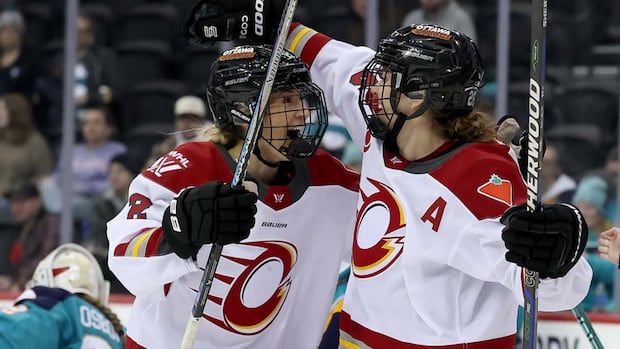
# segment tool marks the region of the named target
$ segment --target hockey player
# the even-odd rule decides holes
[[[272,50],[263,46],[243,46],[224,52],[212,66],[208,83],[207,99],[214,116],[216,127],[207,130],[204,141],[183,144],[143,172],[131,183],[128,206],[107,226],[110,243],[109,265],[118,278],[136,297],[128,325],[127,348],[177,348],[180,344],[212,242],[225,243],[195,343],[195,348],[316,348],[323,332],[338,278],[340,263],[346,250],[350,251],[359,176],[317,147],[326,128],[327,112],[322,91],[312,83],[307,66],[290,52],[285,52],[279,67],[257,147],[249,162],[248,173],[258,184],[258,196],[243,189],[230,189],[229,183],[265,73]]]
[[[288,47],[310,66],[313,79],[325,92],[328,109],[342,118],[353,138],[364,153],[360,185],[360,199],[354,233],[352,272],[347,288],[341,320],[340,348],[481,348],[506,349],[514,347],[518,305],[523,303],[523,266],[541,272],[539,307],[544,311],[570,310],[585,297],[592,271],[582,256],[588,230],[580,212],[572,206],[563,204],[542,207],[538,212],[528,213],[525,208],[526,186],[508,146],[495,141],[493,131],[480,114],[472,111],[483,76],[482,64],[475,44],[466,35],[433,25],[413,25],[398,30],[380,42],[378,51],[339,42],[300,24],[293,24],[289,31]],[[239,25],[248,25],[249,39],[269,41],[279,17],[278,1],[204,0],[196,4],[186,26],[189,33],[202,41],[240,38]],[[214,26],[220,36],[205,38],[201,29]]]
[[[35,271],[32,279],[12,307],[0,311],[0,348],[13,349],[77,349],[81,348],[102,349],[123,349],[124,330],[117,316],[107,307],[109,283],[103,279],[103,274],[94,256],[81,246],[74,244],[64,244],[57,248],[41,261]]]

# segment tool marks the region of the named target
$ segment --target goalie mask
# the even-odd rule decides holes
[[[327,127],[328,116],[323,94],[320,88],[312,82],[308,67],[293,54],[285,49],[278,69],[262,126],[262,138],[281,153],[290,158],[304,158],[313,155]],[[239,46],[222,54],[212,66],[207,89],[207,99],[216,124],[220,128],[229,130],[238,125],[249,124],[254,110],[257,106],[258,97],[265,78],[272,51],[269,46]]]
[[[477,93],[484,74],[481,59],[475,43],[466,35],[434,25],[412,25],[397,30],[381,42],[374,58],[365,68],[360,88],[359,105],[371,133],[379,139],[395,138],[405,121],[419,116],[430,109],[440,121],[466,115],[473,110]],[[421,106],[407,115],[397,112],[402,94],[413,100],[422,100]],[[394,125],[390,131],[389,124]]]
[[[30,288],[38,286],[61,288],[72,293],[79,293],[88,295],[97,300],[103,305],[107,305],[109,292],[109,282],[104,279],[101,269],[97,261],[91,253],[81,246],[72,243],[68,243],[60,246],[53,251],[40,262],[35,270],[32,278],[26,286]]]

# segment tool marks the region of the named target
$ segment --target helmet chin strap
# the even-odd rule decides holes
[[[278,168],[280,162],[273,163],[273,162],[268,161],[262,157],[260,149],[260,148],[257,143],[253,150],[253,154],[256,155],[257,159],[262,163],[267,166],[271,168]]]
[[[401,112],[398,113],[396,120],[393,127],[387,132],[384,144],[387,150],[394,154],[398,154],[399,150],[397,142],[397,137],[401,130],[405,122],[405,121],[417,118],[426,112],[428,108],[424,102],[423,104],[414,111],[411,115],[407,115]]]

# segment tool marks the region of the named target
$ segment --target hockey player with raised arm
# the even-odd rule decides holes
[[[59,246],[39,263],[27,288],[18,298],[12,307],[0,310],[0,349],[78,349],[82,348],[97,349],[123,349],[124,330],[117,316],[107,307],[109,283],[104,280],[102,272],[94,256],[81,246],[70,243]]]
[[[312,83],[307,66],[290,52],[284,52],[269,101],[260,137],[248,167],[248,174],[258,185],[258,195],[243,189],[232,189],[229,185],[241,145],[266,72],[272,49],[265,46],[241,46],[223,53],[212,66],[208,82],[207,99],[214,116],[216,127],[206,130],[205,141],[185,143],[160,159],[131,183],[128,206],[107,225],[110,243],[109,266],[119,279],[136,297],[128,326],[127,348],[178,348],[193,304],[211,245],[214,241],[224,245],[195,343],[195,348],[316,348],[320,340],[336,286],[341,261],[350,250],[359,177],[326,152],[316,149],[327,127],[327,112],[322,91]]]
[[[545,206],[530,214],[525,209],[526,187],[514,157],[508,146],[496,141],[493,127],[473,108],[483,77],[483,68],[476,45],[464,34],[431,25],[413,25],[397,30],[379,43],[378,51],[337,41],[296,22],[290,29],[287,47],[310,66],[313,79],[325,92],[328,109],[342,118],[356,143],[364,153],[352,257],[352,275],[347,286],[340,326],[340,348],[436,349],[441,348],[514,349],[518,305],[523,303],[523,266],[541,273],[539,305],[541,311],[568,310],[579,304],[588,291],[592,271],[582,255],[588,233],[584,218],[575,207],[565,204]],[[271,36],[278,13],[278,0],[203,0],[195,6],[186,25],[187,32],[200,41],[239,39],[242,24],[250,28],[246,38],[259,41]],[[215,26],[219,36],[206,38],[202,33],[202,27]]]

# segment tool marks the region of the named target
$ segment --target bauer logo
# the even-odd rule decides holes
[[[234,79],[228,80],[224,82],[224,86],[230,86],[239,84],[246,83],[249,81],[249,76],[245,76],[245,77],[236,78]]]
[[[250,47],[238,47],[240,48],[235,48],[224,52],[218,59],[220,61],[228,61],[242,59],[253,59],[256,55],[254,48]]]
[[[207,38],[217,38],[218,36],[218,32],[217,27],[213,26],[204,26],[203,28],[204,36]]]
[[[417,25],[412,28],[412,33],[417,35],[431,37],[447,41],[452,39],[452,32],[446,29],[440,27],[427,25]]]
[[[418,49],[414,49],[412,50],[407,51],[402,55],[407,56],[408,56],[419,59],[429,62],[434,60],[434,57],[428,55],[423,53],[419,50]]]

